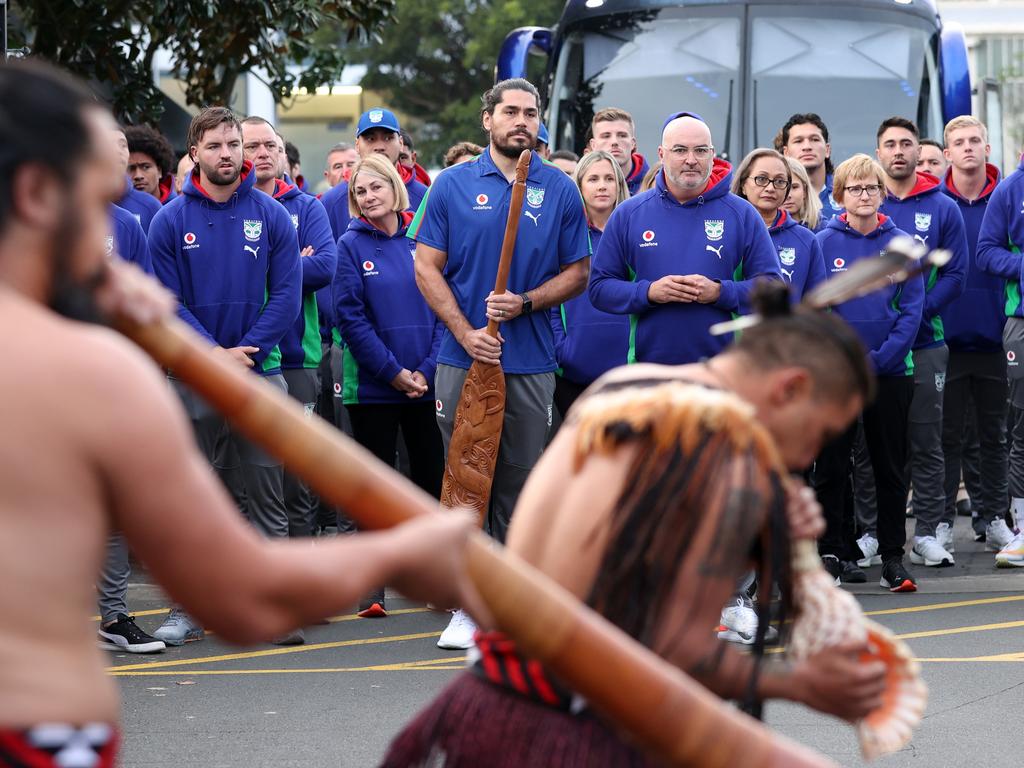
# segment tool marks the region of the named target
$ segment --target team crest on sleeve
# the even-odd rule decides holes
[[[114,249],[114,242],[113,235],[106,235],[105,238],[105,256],[110,257],[112,256]]]
[[[917,231],[924,232],[928,231],[930,229],[932,217],[930,213],[915,213],[915,227]]]
[[[260,220],[249,220],[247,219],[243,221],[243,233],[246,239],[251,242],[258,242],[262,236],[263,222]]]
[[[785,266],[791,266],[795,264],[796,256],[794,247],[783,247],[778,251],[781,264]]]
[[[705,220],[704,225],[705,233],[708,240],[715,241],[721,240],[724,235],[724,220]]]
[[[291,214],[291,218],[294,228],[297,230],[299,226],[299,218],[298,214]]]
[[[527,187],[526,194],[526,200],[529,206],[535,208],[539,208],[542,204],[544,199],[545,191],[546,190],[537,188]]]

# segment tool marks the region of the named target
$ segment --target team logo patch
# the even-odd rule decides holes
[[[298,214],[291,214],[291,218],[294,228],[297,230],[299,226],[299,218]]]
[[[105,254],[107,257],[111,257],[113,253],[114,247],[113,235],[107,235],[105,238]]]
[[[482,206],[488,203],[489,199],[487,195],[480,193],[476,198],[476,203]]]
[[[833,262],[835,269],[841,269],[845,268],[846,263],[844,259],[840,258],[836,258]]]
[[[915,229],[924,233],[930,229],[932,216],[928,213],[915,213]]]
[[[654,240],[655,235],[654,231],[650,230],[645,230],[642,235],[642,239],[646,242],[650,242]]]
[[[333,386],[333,390],[335,395],[341,395],[342,391],[342,386],[339,382],[335,382]]]
[[[375,263],[369,260],[367,260],[362,263],[362,266],[365,272],[372,272],[375,268]]]
[[[708,240],[715,241],[721,240],[724,235],[724,220],[704,220],[704,225],[705,233]]]
[[[943,392],[945,384],[946,379],[946,375],[947,374],[944,372],[934,374],[935,386],[937,392]]]
[[[196,235],[192,232],[187,232],[184,236],[183,240],[186,245],[191,245],[195,243],[197,239]]]
[[[536,208],[540,207],[544,201],[545,190],[541,189],[528,187],[526,191],[526,200],[529,206]]]
[[[243,233],[246,239],[251,242],[256,242],[260,240],[262,234],[263,222],[260,220],[246,220],[243,221]]]
[[[380,123],[383,118],[383,110],[371,110],[368,116],[371,123]]]
[[[795,264],[796,255],[795,254],[795,248],[791,247],[784,247],[779,249],[779,256],[781,264],[785,266],[791,266]]]
[[[1007,361],[1011,363],[1015,362],[1016,358],[1015,352],[1009,349],[1006,353],[1006,357]]]
[[[441,412],[443,409],[443,405],[442,400],[439,399],[435,400],[435,408],[437,412]]]

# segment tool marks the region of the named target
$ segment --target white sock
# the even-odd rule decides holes
[[[1024,498],[1015,497],[1011,499],[1011,512],[1015,527],[1019,529],[1024,522]]]

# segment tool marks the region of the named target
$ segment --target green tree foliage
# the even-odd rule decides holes
[[[481,94],[493,84],[494,70],[500,45],[508,32],[517,27],[530,25],[551,26],[556,22],[564,3],[559,0],[398,0],[394,14],[396,22],[384,31],[380,45],[363,46],[359,52],[351,52],[350,59],[367,64],[369,69],[362,81],[363,87],[382,94],[388,105],[416,119],[415,132],[418,153],[429,162],[439,164],[446,148],[457,141],[466,140],[482,143],[486,138],[480,126],[479,111]]]
[[[153,59],[159,47],[171,51],[173,74],[185,83],[187,101],[197,106],[228,103],[238,75],[259,68],[278,101],[285,100],[295,87],[311,89],[337,81],[345,62],[345,41],[374,41],[385,24],[393,19],[394,0],[16,0],[12,4],[11,45],[26,45],[32,54],[48,59],[89,80],[107,87],[116,115],[131,122],[154,121],[162,110],[159,91],[153,81]],[[296,62],[303,68],[297,75],[288,69]],[[330,34],[315,34],[322,29]]]

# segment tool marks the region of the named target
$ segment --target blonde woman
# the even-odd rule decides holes
[[[826,222],[821,221],[822,204],[818,196],[807,191],[811,189],[809,178],[802,164],[791,157],[784,157],[785,161],[789,167],[792,178],[792,184],[789,195],[781,207],[798,222],[815,232],[819,230]]]

